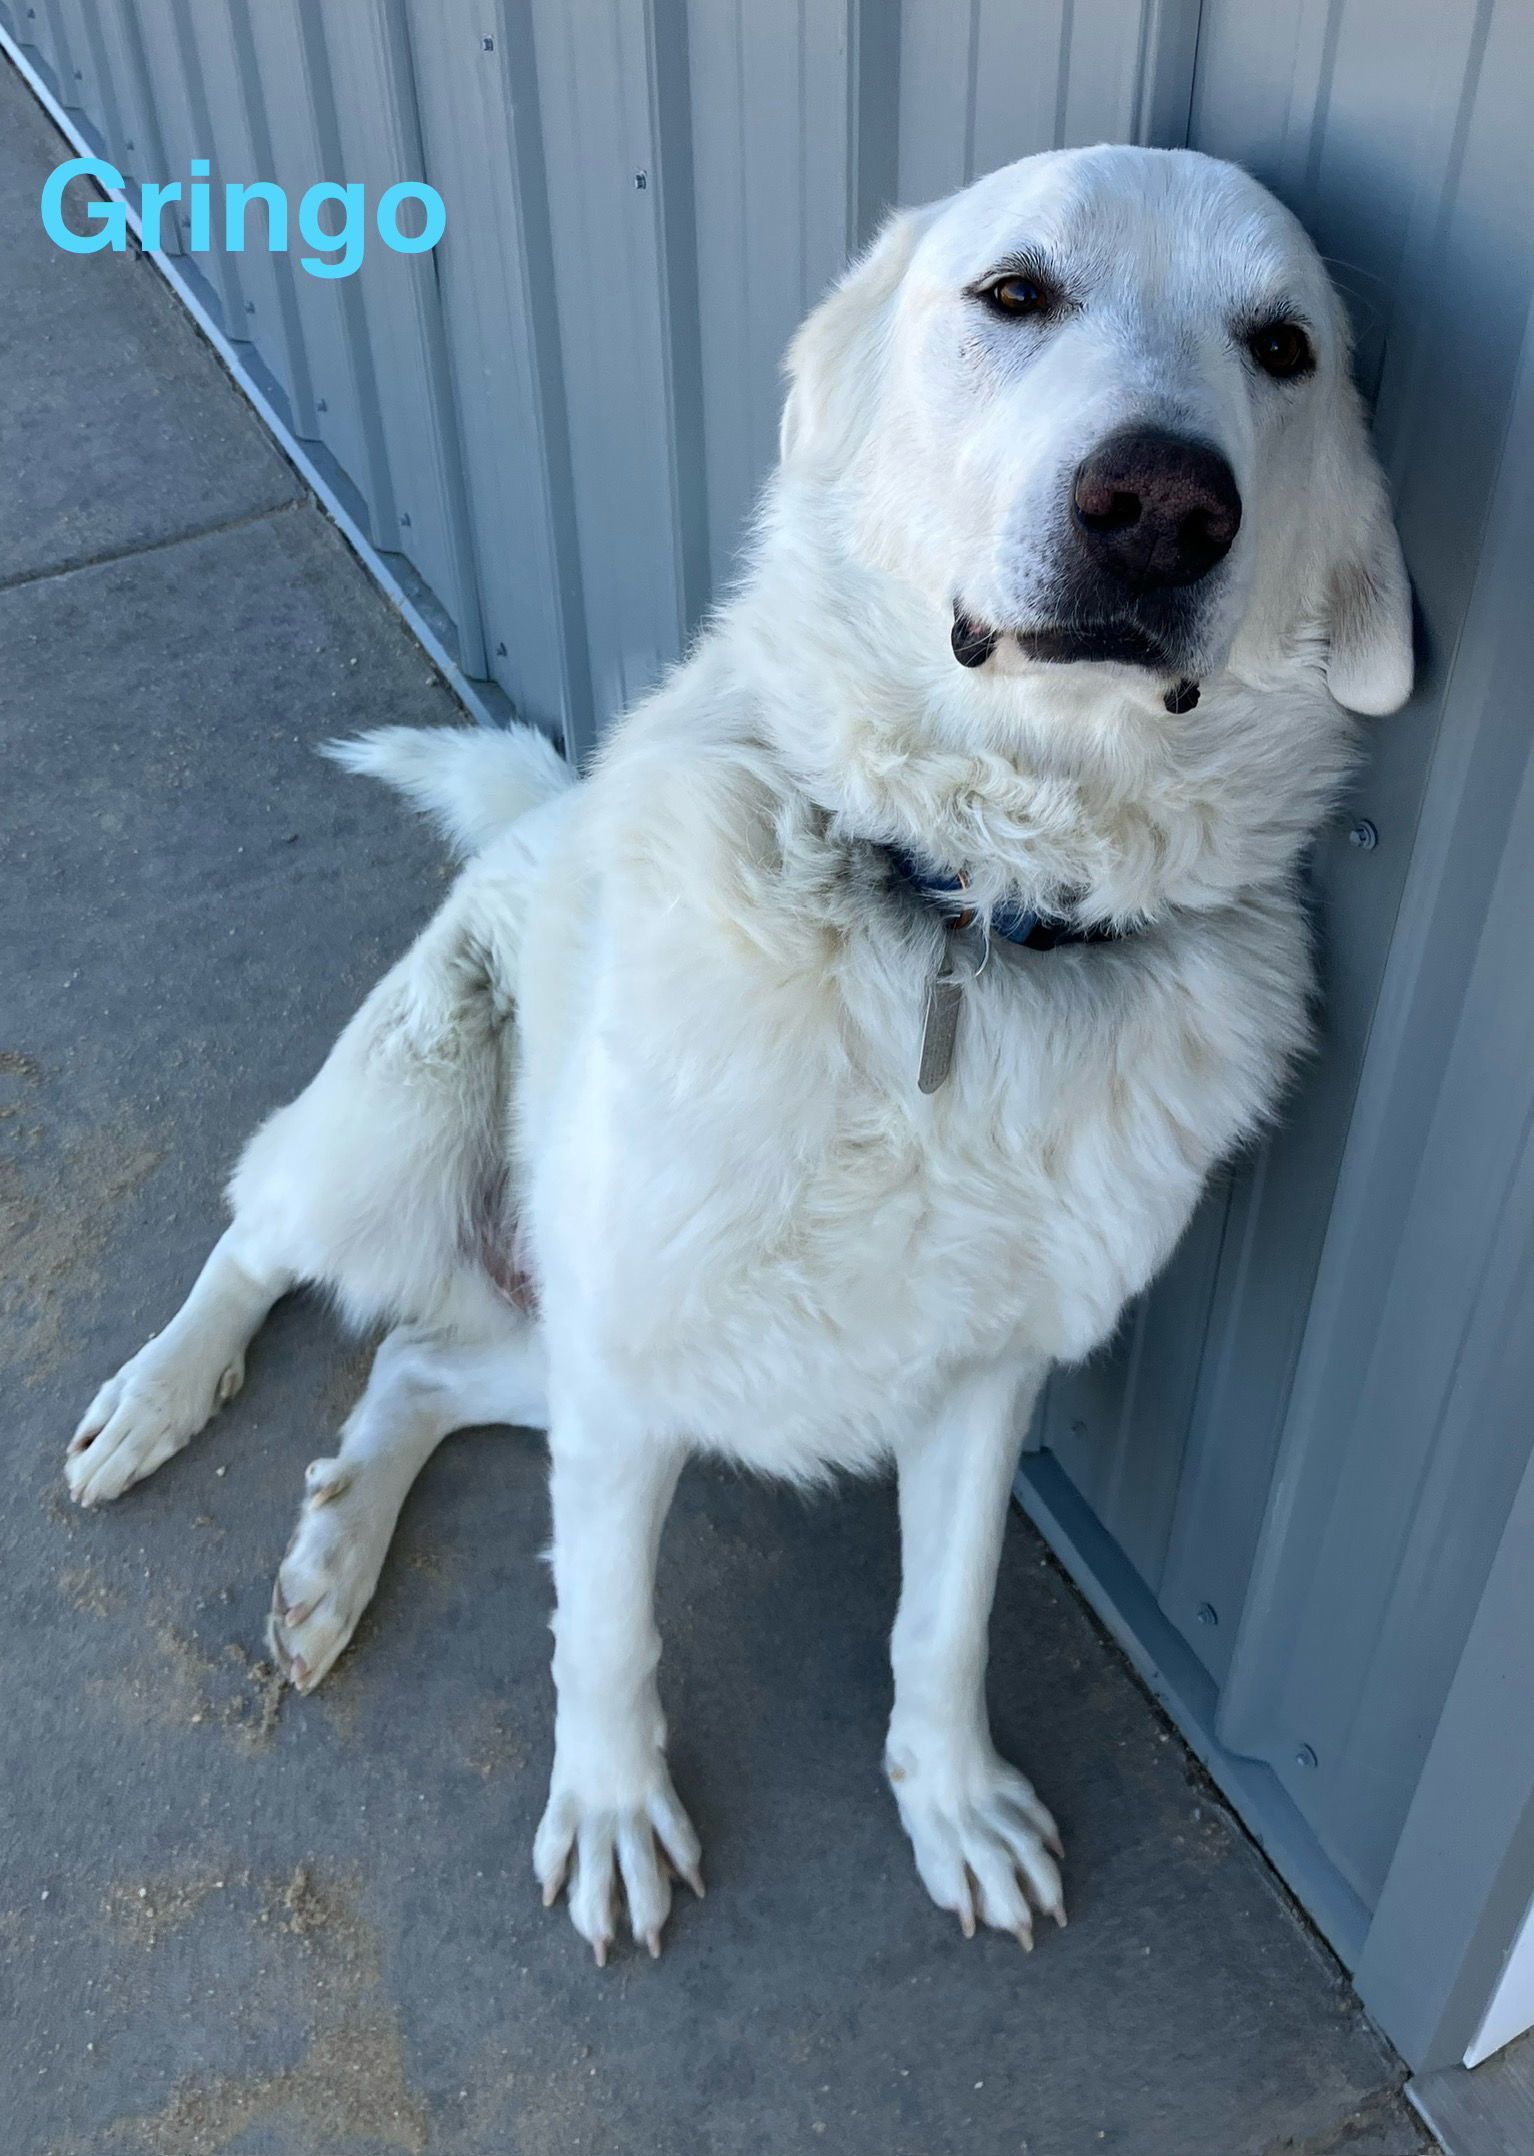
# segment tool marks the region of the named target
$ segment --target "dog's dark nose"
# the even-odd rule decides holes
[[[1227,554],[1239,528],[1243,505],[1228,461],[1211,446],[1155,429],[1127,429],[1104,440],[1078,467],[1073,484],[1073,517],[1090,553],[1102,568],[1135,591],[1191,584],[1204,576]]]

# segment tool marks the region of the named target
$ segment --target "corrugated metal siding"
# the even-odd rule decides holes
[[[1496,1327],[1527,1292],[1525,1042],[1497,1013],[1498,967],[1518,964],[1516,877],[1504,852],[1529,732],[1509,635],[1527,551],[1508,474],[1529,462],[1510,426],[1534,286],[1534,138],[1525,121],[1534,25],[1516,0],[888,0],[5,0],[1,0],[0,17],[132,179],[178,179],[203,154],[220,178],[276,177],[296,200],[313,180],[430,180],[449,206],[445,240],[426,258],[369,249],[365,276],[325,282],[260,249],[186,262],[186,277],[384,555],[417,578],[462,666],[581,749],[678,654],[731,565],[776,437],[781,349],[809,305],[893,200],[926,200],[1029,150],[1105,138],[1191,144],[1247,163],[1305,217],[1348,295],[1424,618],[1429,667],[1411,710],[1381,726],[1358,804],[1382,835],[1367,854],[1330,834],[1314,862],[1328,985],[1326,1049],[1274,1143],[1224,1177],[1112,1353],[1050,1385],[1032,1477],[1074,1506],[1123,1570],[1117,1609],[1139,1597],[1203,1689],[1188,1712],[1221,1755],[1260,1763],[1290,1821],[1291,1873],[1352,1951],[1376,1899],[1402,1895],[1390,1865],[1530,1439],[1495,1380]]]

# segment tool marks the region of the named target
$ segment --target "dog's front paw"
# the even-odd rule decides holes
[[[1059,1864],[1063,1851],[1054,1821],[1026,1778],[989,1749],[892,1740],[886,1758],[886,1769],[924,1886],[938,1906],[956,1913],[966,1937],[973,1937],[977,1922],[1014,1933],[1026,1949],[1032,1948],[1034,1912],[1052,1916],[1061,1927],[1066,1921]]]
[[[240,1387],[244,1369],[242,1356],[219,1369],[208,1369],[195,1356],[179,1355],[161,1339],[153,1339],[101,1387],[68,1445],[65,1476],[72,1496],[85,1507],[115,1498],[178,1452]]]
[[[399,1508],[364,1462],[349,1467],[337,1458],[313,1461],[306,1473],[306,1495],[295,1533],[276,1577],[267,1640],[278,1668],[299,1691],[308,1693],[321,1681],[345,1648],[375,1590]]]
[[[603,1966],[617,1930],[619,1897],[626,1901],[630,1930],[654,1957],[659,1954],[661,1933],[671,1907],[671,1869],[684,1878],[700,1898],[704,1892],[699,1839],[674,1790],[662,1758],[657,1754],[649,1767],[630,1775],[569,1775],[557,1759],[549,1801],[534,1843],[534,1867],[548,1907],[566,1886],[570,1916],[577,1930],[591,1944],[598,1966]]]

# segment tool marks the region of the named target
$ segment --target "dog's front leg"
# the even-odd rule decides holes
[[[968,1375],[955,1384],[930,1425],[897,1445],[902,1546],[902,1593],[892,1639],[895,1696],[885,1764],[923,1883],[939,1906],[956,1911],[967,1936],[978,1919],[1032,1944],[1032,1908],[1064,1920],[1055,1825],[1024,1776],[998,1756],[992,1743],[985,1697],[988,1625],[1023,1417],[1039,1373],[1011,1363]]]
[[[700,1844],[670,1782],[656,1676],[660,1650],[652,1603],[659,1538],[683,1460],[680,1446],[624,1425],[622,1414],[609,1415],[555,1394],[550,1424],[553,1561],[556,1595],[554,1671],[558,1696],[554,1764],[549,1802],[535,1841],[534,1862],[547,1905],[555,1900],[572,1865],[568,1896],[571,1918],[603,1964],[615,1933],[618,1890],[623,1890],[633,1934],[656,1955],[671,1899],[667,1859],[701,1896]]]

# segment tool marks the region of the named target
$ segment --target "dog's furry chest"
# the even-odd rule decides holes
[[[926,982],[873,947],[841,951],[833,979],[717,974],[687,955],[659,978],[636,982],[631,961],[598,978],[534,1183],[535,1234],[552,1289],[615,1380],[651,1413],[756,1464],[797,1473],[869,1456],[953,1368],[1017,1352],[1045,1362],[1087,1353],[1169,1252],[1213,1163],[1264,1112],[1298,1025],[1293,967],[1252,967],[1250,921],[1222,956],[1220,929],[1162,930],[1125,946],[999,956],[965,996],[951,1075],[930,1099],[915,1085]],[[1267,1044],[1268,1054],[1232,1053],[1236,1037]]]

